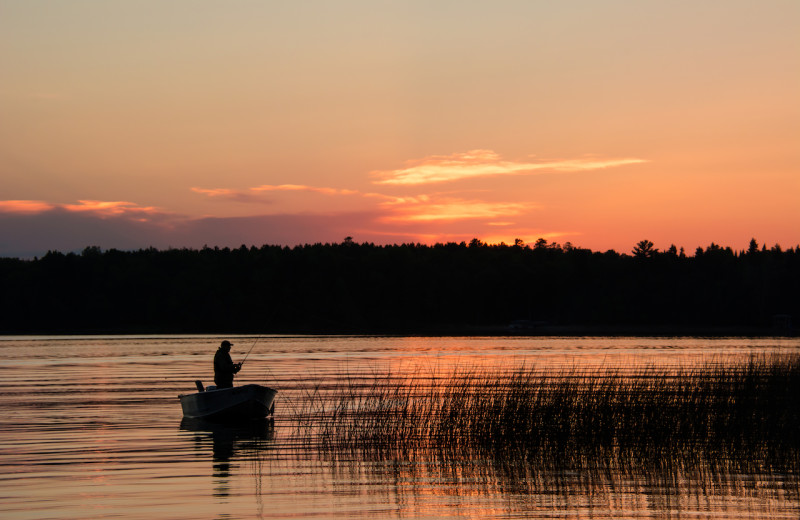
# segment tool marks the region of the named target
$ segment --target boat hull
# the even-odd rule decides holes
[[[272,413],[274,398],[277,393],[274,389],[259,385],[245,385],[237,387],[211,390],[179,396],[184,417],[192,419],[201,419],[218,422],[222,421],[227,422],[258,419],[262,419]]]

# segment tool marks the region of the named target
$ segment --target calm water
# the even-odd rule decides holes
[[[0,437],[0,517],[7,519],[83,518],[164,519],[232,518],[666,518],[799,518],[798,477],[768,468],[747,474],[721,463],[676,459],[645,469],[632,460],[576,469],[551,460],[525,466],[497,460],[445,460],[419,453],[384,457],[366,456],[357,452],[326,454],[295,441],[293,415],[312,388],[371,373],[419,373],[420,369],[444,373],[469,367],[631,367],[643,364],[677,366],[708,361],[725,362],[757,352],[800,352],[799,339],[493,338],[260,337],[236,383],[264,383],[279,390],[275,422],[244,431],[183,422],[177,394],[193,392],[195,378],[211,383],[211,357],[222,338],[205,336],[110,337],[0,337],[0,403],[2,410]],[[240,360],[257,338],[229,337],[234,343],[233,358]]]

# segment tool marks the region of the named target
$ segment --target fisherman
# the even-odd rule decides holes
[[[229,388],[233,387],[234,374],[238,373],[241,369],[241,363],[237,364],[233,363],[230,353],[231,347],[234,345],[227,340],[223,340],[214,357],[214,380],[217,388]]]

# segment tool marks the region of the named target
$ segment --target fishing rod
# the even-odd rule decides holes
[[[248,351],[243,360],[239,363],[239,367],[241,368],[245,361],[256,344],[262,337],[262,335],[259,335],[251,347]],[[269,323],[274,317],[278,311],[278,309],[275,309],[272,315],[267,321],[266,323]]]
[[[244,358],[238,365],[240,370],[250,353],[258,342],[262,337],[264,335],[259,335],[254,342],[246,354]],[[269,323],[274,317],[278,311],[277,307],[273,313],[271,317],[268,319],[266,323]]]
[[[248,351],[244,358],[239,364],[240,368],[243,365],[250,353],[256,344],[261,338],[259,335],[251,347]]]

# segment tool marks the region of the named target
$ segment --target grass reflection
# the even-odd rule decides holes
[[[421,371],[411,375],[374,374],[349,378],[341,385],[312,388],[295,414],[297,444],[315,451],[335,468],[362,467],[367,461],[392,468],[398,501],[421,505],[426,495],[503,496],[508,511],[581,511],[604,517],[632,511],[649,511],[668,516],[694,511],[714,511],[739,517],[792,518],[800,506],[800,354],[755,357],[734,363],[714,363],[682,368],[646,367],[634,370],[570,369],[555,373],[523,368],[509,371],[494,369],[463,370],[441,377]]]

